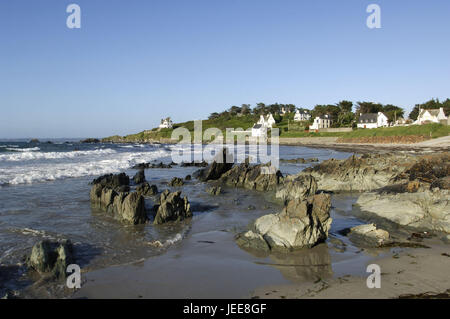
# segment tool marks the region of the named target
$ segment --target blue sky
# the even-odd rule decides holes
[[[101,137],[116,134],[124,135],[155,127],[162,117],[169,116],[175,121],[206,118],[210,113],[245,103],[293,103],[300,107],[312,108],[316,104],[335,103],[343,99],[355,101],[362,100],[396,104],[409,110],[417,103],[436,97],[442,99],[450,97],[450,0],[423,1],[409,0],[319,0],[315,1],[285,0],[74,0],[49,0],[31,1],[0,1],[0,137]],[[81,30],[66,28],[66,7],[71,3],[77,3],[82,9]],[[366,8],[371,2],[381,6],[382,29],[369,29],[366,25]]]

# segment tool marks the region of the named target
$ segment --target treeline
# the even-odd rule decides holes
[[[311,113],[311,124],[315,117],[328,114],[333,118],[333,127],[345,127],[354,126],[358,119],[360,114],[369,113],[374,113],[383,112],[388,118],[389,122],[395,122],[397,119],[405,117],[405,112],[401,107],[391,104],[385,104],[363,101],[354,103],[351,101],[343,100],[335,104],[319,104],[310,109],[298,107],[294,104],[284,104],[276,103],[272,104],[258,103],[253,107],[249,104],[243,104],[240,106],[232,106],[228,109],[220,113],[216,112],[210,114],[209,119],[212,120],[217,119],[226,120],[236,116],[254,116],[256,119],[260,114],[264,115],[272,113],[276,122],[280,122],[282,118],[280,115],[283,109],[289,114],[285,115],[292,119],[297,109],[301,111],[306,110]],[[434,109],[443,107],[446,115],[450,114],[450,98],[441,103],[438,99],[433,99],[421,104],[416,104],[409,116],[410,119],[415,120],[417,119],[419,108]]]

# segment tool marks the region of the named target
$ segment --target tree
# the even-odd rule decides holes
[[[220,113],[214,112],[210,114],[208,118],[210,120],[216,119],[219,118],[220,115],[218,114]]]
[[[345,113],[352,112],[353,104],[353,102],[344,100],[342,101],[340,101],[337,105],[340,109],[342,113]]]
[[[409,117],[409,118],[416,121],[419,114],[419,109],[437,109],[441,107],[444,109],[444,112],[446,116],[450,115],[450,99],[447,98],[444,102],[440,103],[439,99],[432,99],[424,103],[420,104],[416,104],[412,111],[410,112]]]
[[[379,103],[369,102],[357,102],[356,112],[355,112],[357,117],[359,117],[360,114],[371,113],[375,113],[382,112],[383,110],[383,105]]]
[[[390,104],[388,104],[383,106],[383,110],[382,112],[388,117],[388,121],[390,122],[394,122],[397,119],[404,116],[404,110],[401,108],[397,106]]]

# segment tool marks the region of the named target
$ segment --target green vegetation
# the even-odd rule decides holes
[[[439,99],[433,99],[421,104],[416,104],[415,106],[409,115],[409,118],[416,121],[419,113],[419,109],[438,109],[442,107],[444,109],[444,113],[448,116],[450,115],[450,99],[446,99],[444,102],[440,102]]]
[[[450,127],[438,124],[418,125],[373,129],[356,129],[356,123],[360,113],[371,113],[384,112],[391,122],[403,116],[404,110],[394,105],[369,102],[357,102],[354,106],[353,102],[344,100],[335,104],[317,105],[310,111],[311,117],[310,121],[294,122],[295,109],[308,110],[303,108],[298,108],[293,104],[269,104],[259,103],[253,108],[248,104],[243,104],[239,107],[234,105],[227,110],[220,113],[211,113],[208,119],[201,122],[203,131],[209,128],[219,128],[224,136],[227,128],[248,130],[259,120],[260,115],[273,114],[276,123],[274,127],[280,128],[280,137],[327,137],[334,136],[348,138],[378,136],[397,136],[412,135],[428,137],[448,136]],[[139,142],[162,141],[170,139],[174,129],[181,127],[188,129],[192,133],[194,129],[194,120],[181,123],[175,123],[172,129],[153,129],[125,136],[114,136],[103,139],[102,142]],[[322,116],[326,114],[331,115],[333,122],[332,127],[354,127],[353,132],[309,132],[308,129],[316,116]],[[447,116],[450,112],[450,98],[442,103],[437,100],[432,100],[416,106],[412,113],[418,113],[418,107],[433,108],[443,107]],[[282,110],[286,111],[286,115],[280,115]],[[355,113],[351,112],[355,107]]]

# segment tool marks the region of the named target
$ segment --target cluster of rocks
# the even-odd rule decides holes
[[[204,167],[208,166],[208,163],[205,161],[198,162],[194,161],[192,162],[183,162],[179,165],[182,167]]]
[[[135,192],[130,192],[129,181],[129,177],[124,173],[113,175],[112,174],[103,176],[96,179],[92,182],[93,185],[90,192],[90,199],[92,205],[105,211],[111,214],[116,218],[130,224],[139,224],[144,223],[148,220],[145,208],[144,198],[141,193]]]
[[[231,154],[229,154],[227,149],[225,148],[214,157],[213,162],[204,168],[196,171],[192,175],[199,180],[205,182],[211,180],[218,180],[221,176],[232,168],[234,162]]]
[[[156,185],[151,185],[147,182],[145,182],[136,187],[136,192],[141,195],[145,197],[156,195],[158,193],[158,189]]]
[[[289,163],[296,163],[303,164],[315,162],[319,162],[319,159],[317,158],[307,158],[309,159],[301,158],[295,158],[293,159],[280,159],[280,162]]]
[[[172,168],[172,166],[176,166],[177,164],[173,162],[166,164],[162,162],[156,163],[146,162],[148,163],[140,163],[135,165],[130,168],[135,169],[142,169],[161,168]]]

